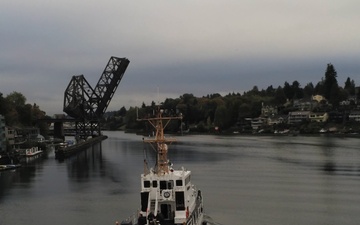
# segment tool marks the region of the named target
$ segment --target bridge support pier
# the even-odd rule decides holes
[[[63,122],[54,122],[54,138],[58,138],[64,140],[65,140],[65,138],[63,126]]]

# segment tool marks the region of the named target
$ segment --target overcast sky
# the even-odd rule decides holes
[[[225,0],[183,0],[179,1],[167,0],[142,1],[102,0],[33,0],[29,1],[17,0],[1,0],[0,8],[0,91],[5,96],[14,91],[21,92],[27,99],[27,103],[35,103],[50,116],[56,113],[63,113],[64,92],[73,75],[83,74],[89,83],[94,88],[111,56],[125,57],[131,60],[129,66],[107,110],[117,110],[124,106],[140,106],[142,102],[150,104],[151,100],[162,101],[167,97],[175,98],[185,93],[191,93],[199,97],[214,93],[244,92],[252,89],[255,85],[262,89],[272,85],[276,88],[283,85],[285,81],[291,83],[296,80],[304,87],[308,83],[316,84],[323,77],[328,63],[332,63],[337,71],[339,84],[343,86],[347,76],[354,80],[356,85],[360,87],[360,12],[360,1],[356,0]]]

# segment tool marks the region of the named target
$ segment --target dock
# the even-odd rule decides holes
[[[69,157],[75,154],[84,150],[85,150],[93,145],[98,143],[108,138],[106,135],[101,135],[87,140],[70,146],[64,147],[59,148],[55,150],[55,158],[58,159],[64,159]]]
[[[0,171],[9,170],[15,170],[17,168],[21,167],[21,164],[9,164],[5,165],[0,165]]]

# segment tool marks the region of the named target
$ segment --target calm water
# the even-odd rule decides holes
[[[179,143],[172,145],[170,156],[175,168],[184,167],[193,171],[193,181],[203,192],[206,213],[217,223],[225,225],[246,224],[287,224],[360,224],[360,139],[350,138],[306,137],[253,137],[233,136],[229,137],[215,136],[178,136]],[[106,132],[109,138],[102,143],[63,162],[55,161],[54,152],[50,150],[47,155],[28,162],[21,168],[15,171],[0,172],[0,225],[47,225],[51,224],[68,225],[113,225],[116,220],[122,220],[139,208],[140,174],[143,170],[143,158],[147,158],[151,165],[154,161],[153,155],[148,153],[144,157],[144,146],[140,136],[118,132]]]

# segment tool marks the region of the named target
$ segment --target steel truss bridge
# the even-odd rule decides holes
[[[83,75],[77,75],[73,76],[64,94],[64,100],[63,111],[75,120],[75,129],[77,134],[80,138],[85,139],[90,136],[95,136],[100,134],[100,120],[104,114],[121,80],[130,62],[127,58],[120,58],[112,56],[105,68],[95,88],[92,88]]]

